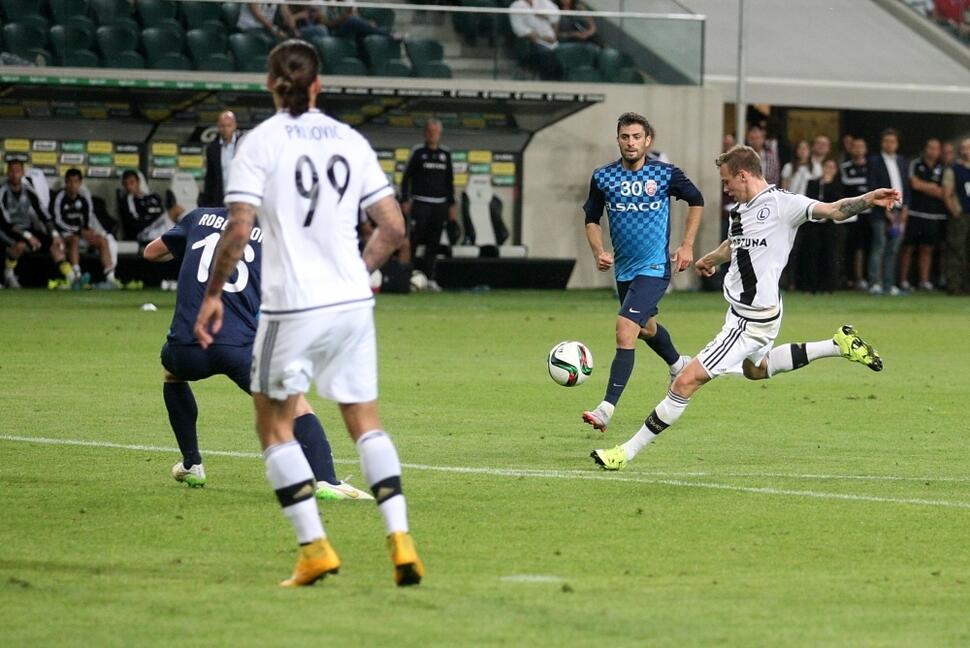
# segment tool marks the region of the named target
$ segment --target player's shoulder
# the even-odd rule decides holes
[[[609,162],[594,169],[592,175],[594,178],[601,179],[619,173],[622,169],[621,161],[617,158],[616,160]]]

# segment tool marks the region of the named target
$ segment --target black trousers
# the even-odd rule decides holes
[[[410,214],[411,224],[411,238],[412,250],[416,250],[418,245],[425,245],[423,256],[415,261],[415,268],[422,270],[429,279],[434,279],[434,272],[437,256],[441,248],[440,241],[445,223],[448,215],[449,207],[447,203],[430,203],[413,200]]]

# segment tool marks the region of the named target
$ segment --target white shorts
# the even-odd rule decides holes
[[[364,307],[335,311],[319,310],[286,317],[260,316],[254,346],[251,373],[251,390],[265,395],[275,400],[283,400],[289,396],[308,392],[312,380],[316,385],[319,395],[335,402],[348,404],[373,401],[378,397],[376,342],[372,303]]]
[[[760,321],[743,317],[738,314],[730,307],[725,318],[724,326],[718,334],[697,356],[700,363],[711,378],[726,374],[742,374],[743,360],[748,359],[755,365],[759,365],[772,348],[781,328],[781,312],[768,321]]]

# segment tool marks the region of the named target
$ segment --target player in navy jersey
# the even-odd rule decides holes
[[[595,409],[583,412],[583,420],[597,429],[605,430],[633,370],[636,340],[641,339],[668,364],[671,381],[691,358],[678,354],[666,329],[657,322],[658,304],[668,287],[672,269],[680,272],[692,265],[694,241],[702,215],[703,199],[701,193],[677,166],[646,157],[655,132],[645,118],[635,113],[625,113],[618,118],[617,137],[621,158],[594,171],[590,184],[589,195],[584,206],[586,235],[599,270],[605,272],[614,267],[620,306],[616,323],[616,350],[604,399]],[[689,206],[684,237],[672,257],[669,253],[670,237],[670,198],[685,200]],[[604,207],[608,214],[613,253],[605,251],[600,223]]]
[[[161,360],[165,371],[164,398],[170,421],[184,459],[172,468],[173,478],[194,487],[204,486],[206,478],[198,446],[196,424],[198,412],[194,396],[188,382],[224,373],[245,392],[250,394],[250,371],[260,303],[260,274],[262,231],[256,227],[233,276],[224,288],[223,299],[226,316],[212,346],[203,350],[196,341],[193,331],[195,316],[203,298],[215,249],[228,218],[226,208],[199,208],[180,219],[179,223],[147,246],[144,253],[145,259],[162,262],[174,258],[181,261],[175,310],[166,342],[161,351]],[[305,398],[301,398],[296,410],[295,434],[313,470],[319,499],[373,499],[370,495],[338,480],[335,475],[331,450],[322,426]]]

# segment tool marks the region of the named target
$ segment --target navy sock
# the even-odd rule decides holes
[[[187,469],[194,465],[201,464],[202,460],[199,452],[196,425],[198,414],[197,405],[192,391],[188,383],[170,383],[166,382],[163,386],[164,401],[168,412],[169,420],[183,458],[183,466]]]
[[[314,413],[309,413],[294,419],[294,436],[299,443],[317,481],[323,481],[333,484],[339,483],[335,471],[331,447],[321,424]]]
[[[635,349],[627,349],[617,348],[611,367],[608,386],[604,400],[614,405],[617,403],[632,373],[635,359]]]
[[[658,323],[655,336],[646,340],[646,344],[669,365],[676,363],[680,356],[673,344],[668,331]]]

